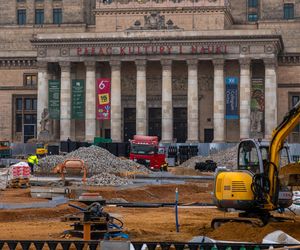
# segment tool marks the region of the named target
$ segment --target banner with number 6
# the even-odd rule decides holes
[[[110,119],[111,102],[110,100],[111,80],[108,78],[98,78],[96,82],[96,89],[97,93],[96,104],[96,119],[101,120],[106,120]]]

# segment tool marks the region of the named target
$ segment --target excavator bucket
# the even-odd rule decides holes
[[[281,168],[280,168],[278,177],[281,184],[285,186],[300,186],[300,163],[291,163]]]

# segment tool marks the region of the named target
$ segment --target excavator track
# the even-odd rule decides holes
[[[211,225],[212,228],[215,229],[221,226],[221,225],[225,223],[232,222],[245,223],[250,224],[257,227],[262,227],[266,224],[263,221],[257,218],[252,218],[234,217],[217,217],[212,220]]]

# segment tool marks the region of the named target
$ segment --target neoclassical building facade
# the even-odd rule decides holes
[[[110,138],[116,142],[128,141],[135,134],[159,136],[162,142],[236,142],[246,137],[270,138],[272,131],[288,109],[300,99],[299,67],[300,63],[299,22],[296,17],[300,12],[300,1],[193,0],[129,1],[122,0],[104,1],[80,1],[76,4],[69,1],[47,0],[37,2],[28,0],[16,2],[13,7],[17,14],[17,23],[22,17],[20,10],[27,10],[25,24],[1,23],[0,60],[0,104],[0,140],[25,141],[32,138],[42,137],[46,130],[53,141],[66,140],[92,141],[97,136]],[[97,119],[97,84],[100,78],[110,81],[110,119]],[[289,139],[293,142],[299,141],[298,127]],[[41,25],[41,16],[37,10],[45,10]]]

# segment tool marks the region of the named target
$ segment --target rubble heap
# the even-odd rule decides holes
[[[211,160],[217,163],[217,166],[224,166],[234,168],[238,167],[237,166],[237,152],[238,148],[239,147],[235,146],[224,150],[222,150],[218,152],[210,154],[209,156],[197,156],[193,157],[186,161],[181,164],[182,167],[187,167],[194,168],[197,162],[204,162],[207,160]]]
[[[87,167],[89,177],[92,176],[89,180],[90,185],[121,185],[130,183],[127,179],[123,179],[114,175],[117,174],[127,172],[140,172],[147,173],[151,172],[147,168],[132,161],[128,160],[123,160],[115,156],[106,150],[100,147],[94,146],[89,147],[82,147],[64,156],[56,155],[46,157],[40,160],[39,165],[38,171],[42,173],[51,173],[53,168],[58,165],[69,159],[82,159]]]
[[[95,186],[116,185],[124,185],[133,184],[131,183],[133,182],[128,179],[119,177],[113,174],[106,173],[102,173],[93,176],[87,179],[87,185]]]

